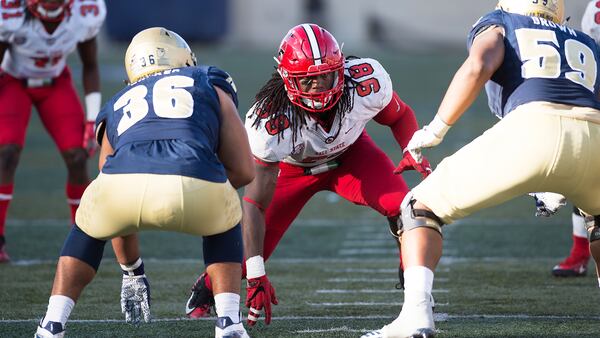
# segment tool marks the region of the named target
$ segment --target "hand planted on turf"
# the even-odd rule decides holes
[[[121,294],[121,309],[125,316],[126,323],[138,324],[142,321],[147,323],[151,321],[150,304],[151,300],[150,291],[150,286],[145,275],[137,276],[131,276],[123,275]]]
[[[270,324],[271,320],[271,304],[277,305],[278,301],[274,289],[266,275],[248,279],[247,284],[247,292],[246,305],[249,309],[248,318],[247,322],[249,326],[254,326],[258,319],[262,310],[264,309],[265,319],[265,324]]]

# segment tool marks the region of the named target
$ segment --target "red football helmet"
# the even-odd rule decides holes
[[[74,0],[26,0],[26,4],[28,9],[33,15],[41,20],[45,21],[54,22],[59,22],[69,13],[72,6]]]
[[[292,28],[285,36],[280,45],[278,54],[275,58],[278,64],[277,69],[283,80],[288,97],[292,103],[310,112],[323,112],[337,103],[341,96],[344,85],[344,56],[335,38],[325,29],[315,24],[302,24]],[[330,89],[317,93],[309,93],[302,90],[299,82],[301,78],[317,76],[327,73],[334,73],[333,85]]]

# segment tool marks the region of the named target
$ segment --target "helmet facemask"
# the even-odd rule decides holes
[[[64,17],[70,14],[70,10],[73,4],[73,0],[61,0],[57,1],[53,0],[27,0],[27,8],[33,15],[41,20],[49,22],[58,22],[62,21]]]
[[[323,70],[318,71],[297,73],[292,74],[284,69],[279,69],[279,72],[283,79],[288,96],[291,102],[310,112],[322,112],[329,109],[335,105],[341,97],[344,84],[344,73],[343,64],[333,68],[327,67]],[[310,90],[303,90],[301,82],[307,78],[321,77],[326,74],[330,74],[332,78],[330,87],[318,92],[310,92]],[[322,81],[317,78],[316,81]]]

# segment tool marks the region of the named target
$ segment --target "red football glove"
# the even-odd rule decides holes
[[[430,164],[427,159],[423,156],[420,163],[415,160],[408,150],[403,152],[403,158],[393,173],[396,174],[400,174],[407,170],[415,170],[421,173],[422,177],[426,178],[432,171]]]
[[[266,275],[256,278],[251,278],[247,280],[247,290],[246,305],[249,309],[247,323],[250,326],[254,326],[259,318],[261,310],[264,308],[265,318],[265,324],[270,324],[271,320],[271,303],[277,305],[278,303],[274,289]]]
[[[95,153],[97,151],[98,145],[95,138],[95,121],[87,121],[85,124],[84,134],[82,146],[88,153],[88,157],[92,157]]]

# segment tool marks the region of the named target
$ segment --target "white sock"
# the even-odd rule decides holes
[[[64,327],[70,315],[75,303],[72,299],[66,296],[60,295],[54,295],[49,298],[49,302],[46,314],[44,319],[42,323],[42,327],[46,325],[50,321],[56,322],[60,322]]]
[[[226,316],[231,318],[234,323],[239,323],[241,319],[240,318],[240,295],[238,294],[225,292],[214,295],[215,305],[215,309],[218,317],[222,317]]]
[[[410,303],[424,301],[423,297],[427,297],[427,301],[431,294],[434,276],[433,271],[424,266],[413,266],[408,268],[404,271],[405,285],[405,291],[404,293],[405,297],[404,301]]]
[[[584,217],[576,214],[572,212],[572,217],[573,235],[577,237],[587,238],[588,236],[587,230],[585,224]]]

